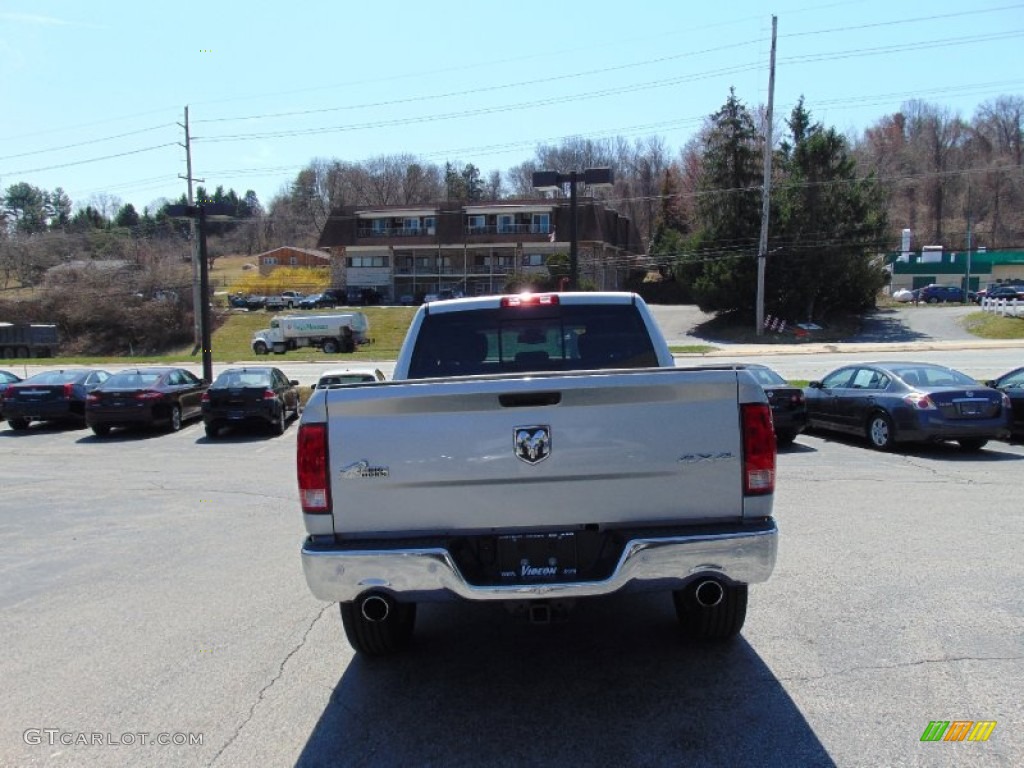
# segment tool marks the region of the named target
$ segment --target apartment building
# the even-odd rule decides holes
[[[343,207],[333,210],[317,245],[332,254],[332,285],[346,288],[353,297],[371,289],[386,302],[417,300],[428,294],[483,295],[500,293],[515,276],[533,273],[548,274],[546,260],[552,255],[570,253],[570,202],[562,198],[464,203],[450,202],[411,206]],[[589,281],[602,290],[619,290],[642,249],[639,233],[632,221],[589,197],[577,201],[577,241],[581,280]]]

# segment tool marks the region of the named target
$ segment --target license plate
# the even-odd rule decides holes
[[[982,414],[982,405],[978,403],[959,403],[959,414],[965,416],[977,416]]]
[[[242,420],[245,416],[244,412],[240,411],[230,411],[229,414],[229,419],[234,420]]]
[[[498,554],[502,583],[541,583],[574,580],[577,575],[577,559],[575,534],[571,532],[556,533],[508,535],[498,537]]]

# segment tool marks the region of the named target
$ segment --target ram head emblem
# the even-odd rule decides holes
[[[514,433],[514,451],[517,458],[529,464],[535,464],[549,457],[551,450],[551,440],[550,427],[545,425],[515,427]]]

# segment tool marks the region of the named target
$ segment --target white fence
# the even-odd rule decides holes
[[[981,302],[981,307],[983,311],[996,313],[1002,316],[1024,317],[1024,301],[1016,299],[994,299],[984,298]]]

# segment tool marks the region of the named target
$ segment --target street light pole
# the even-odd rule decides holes
[[[613,182],[613,175],[610,168],[590,168],[581,172],[574,170],[568,173],[561,173],[554,171],[539,171],[533,173],[532,182],[534,188],[544,191],[554,191],[561,190],[565,184],[569,183],[570,219],[569,226],[570,258],[569,291],[579,291],[579,283],[577,201],[577,183],[581,181],[590,186],[611,186]]]
[[[578,241],[578,213],[576,185],[577,181],[577,172],[573,171],[569,173],[570,193],[570,266],[569,291],[579,291]]]

